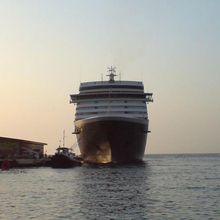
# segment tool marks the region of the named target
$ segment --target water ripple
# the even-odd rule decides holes
[[[5,172],[0,172],[0,197],[1,201],[0,212],[0,219],[81,219],[118,219],[189,219],[218,219],[220,215],[220,188],[219,181],[220,175],[219,161],[216,156],[206,158],[203,154],[202,158],[194,156],[190,157],[185,156],[181,157],[173,156],[150,156],[146,157],[147,163],[138,165],[119,166],[115,165],[105,166],[88,166],[90,165],[63,170],[47,168],[31,169],[16,169]]]

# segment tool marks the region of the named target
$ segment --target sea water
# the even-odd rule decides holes
[[[108,165],[102,166],[96,166],[86,165],[69,169],[36,168],[20,169],[12,169],[8,171],[0,171],[0,219],[68,219],[86,220],[91,219],[120,219],[124,220],[137,219],[220,219],[220,154],[210,154],[208,155],[149,155],[144,158],[144,164],[113,166]]]

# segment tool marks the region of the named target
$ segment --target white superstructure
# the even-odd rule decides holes
[[[111,67],[109,70],[109,81],[99,81],[80,83],[79,95],[71,95],[71,103],[75,103],[77,104],[75,117],[75,121],[87,118],[101,116],[116,116],[136,118],[142,118],[148,121],[147,109],[146,102],[152,102],[152,93],[144,93],[144,87],[142,82],[134,81],[114,81],[115,69]]]

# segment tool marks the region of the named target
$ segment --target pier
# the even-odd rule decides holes
[[[44,146],[47,145],[46,143],[33,141],[14,138],[6,137],[0,137],[0,167],[6,161],[9,163],[10,167],[33,167],[46,165],[48,161],[44,154]]]

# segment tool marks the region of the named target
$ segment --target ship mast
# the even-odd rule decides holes
[[[109,74],[106,76],[109,76],[109,82],[114,82],[114,80],[115,82],[114,77],[118,75],[114,74],[116,73],[116,69],[115,71],[116,68],[111,66],[112,67],[108,68],[108,70]]]
[[[65,130],[63,130],[63,147],[65,147],[65,136],[66,138],[65,134]]]

